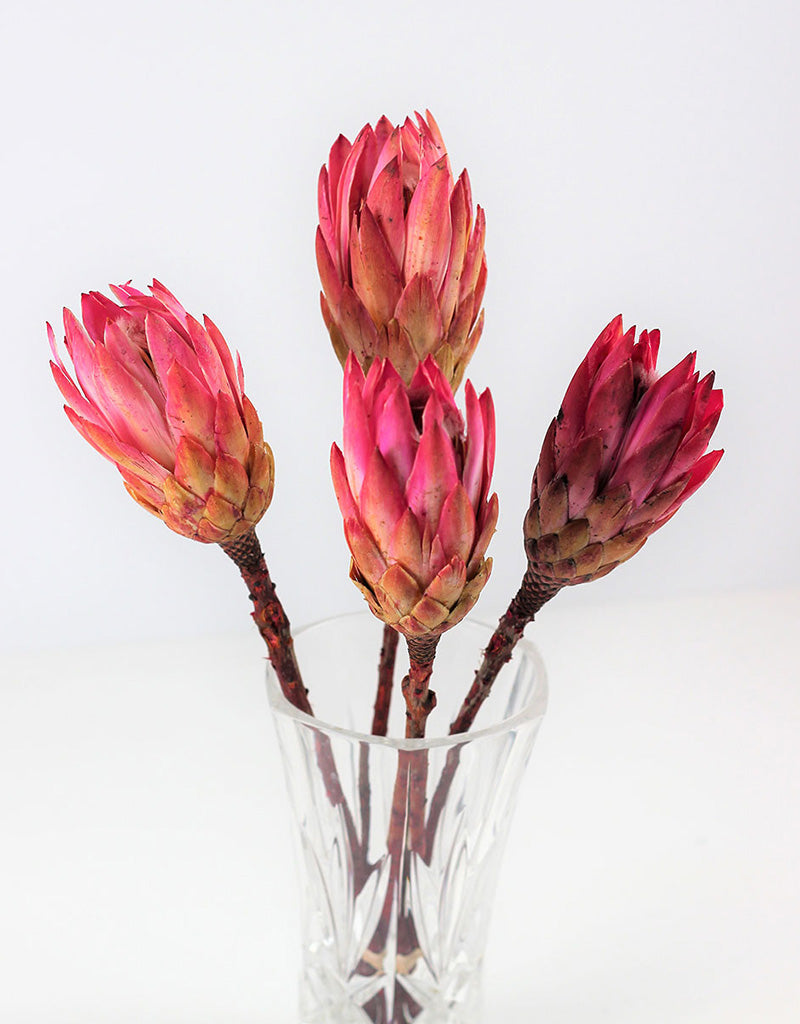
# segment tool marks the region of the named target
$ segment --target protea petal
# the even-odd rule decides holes
[[[354,288],[361,297],[377,328],[392,318],[403,289],[400,271],[388,243],[369,208],[362,209],[360,228],[351,234],[351,267]]]
[[[437,398],[434,394],[425,407],[422,435],[405,491],[408,504],[421,523],[430,525],[431,530],[435,530],[439,523],[442,506],[446,497],[458,482],[458,472],[452,442],[442,423],[442,412]]]
[[[441,315],[433,284],[428,277],[417,274],[409,282],[403,291],[397,304],[395,315],[398,322],[409,334],[418,358],[421,360],[434,352],[442,337],[442,326]]]
[[[438,293],[445,276],[452,237],[449,198],[452,182],[446,158],[442,158],[423,176],[412,198],[408,211],[406,227],[406,249],[403,269],[407,281],[419,275],[430,279],[434,292]]]

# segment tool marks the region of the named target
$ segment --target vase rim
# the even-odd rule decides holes
[[[268,695],[273,712],[295,720],[299,723],[318,731],[336,735],[354,741],[401,750],[414,750],[458,747],[507,733],[523,724],[541,720],[547,708],[549,691],[546,669],[542,656],[535,644],[523,638],[514,646],[535,665],[535,681],[532,693],[522,709],[491,725],[459,734],[411,739],[403,737],[377,736],[344,726],[302,711],[289,702],[283,694],[271,665],[267,664],[267,677]],[[356,618],[375,619],[369,611],[354,611],[321,618],[298,628],[295,632],[296,639],[317,627],[341,620]],[[469,617],[463,622],[486,630],[489,637],[495,628],[480,620]]]

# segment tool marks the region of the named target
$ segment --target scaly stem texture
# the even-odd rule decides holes
[[[479,709],[488,695],[501,667],[510,660],[515,645],[521,638],[528,623],[532,621],[542,606],[562,588],[560,584],[540,581],[529,566],[518,592],[502,617],[484,653],[483,660],[475,675],[474,681],[458,715],[451,725],[450,735],[466,732],[472,725]]]
[[[419,638],[407,638],[410,663],[409,674],[403,679],[402,688],[407,707],[406,718],[406,738],[424,738],[427,717],[436,705],[436,695],[429,687],[439,636]]]
[[[268,649],[269,657],[285,696],[296,708],[309,714],[313,713],[295,656],[289,619],[278,597],[267,568],[263,552],[255,531],[251,530],[235,540],[221,543],[220,547],[238,567],[247,586],[254,609],[252,616]]]
[[[393,686],[396,654],[399,636],[397,631],[388,625],[384,625],[382,646],[380,654],[378,678],[378,685],[372,727],[372,734],[378,736],[387,736],[388,723]]]

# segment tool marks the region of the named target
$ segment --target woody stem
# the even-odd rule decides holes
[[[510,659],[516,644],[521,638],[528,623],[532,621],[542,606],[561,589],[561,585],[540,580],[529,566],[518,591],[500,621],[484,652],[483,659],[475,674],[474,680],[457,716],[450,728],[450,735],[465,732],[471,727],[480,708],[487,697],[500,670]]]
[[[403,679],[402,690],[406,703],[406,738],[424,738],[427,718],[436,705],[436,695],[429,687],[439,636],[407,639],[410,663],[409,674]]]
[[[252,616],[268,649],[269,658],[285,697],[298,709],[309,714],[313,713],[296,658],[289,619],[279,599],[267,568],[262,548],[254,530],[250,531],[234,540],[220,543],[220,547],[237,566],[247,586],[253,606]]]
[[[383,639],[379,662],[378,683],[372,726],[372,734],[378,736],[387,736],[388,722],[393,685],[396,654],[398,643],[398,632],[389,625],[384,625],[383,632]]]

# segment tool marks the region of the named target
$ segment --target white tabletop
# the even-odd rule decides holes
[[[486,1021],[521,1024],[796,1024],[800,1017],[800,674],[796,665],[800,590],[691,598],[683,603],[583,607],[561,597],[530,631],[548,662],[552,698],[522,790],[497,897],[487,965]],[[12,1024],[294,1024],[299,942],[295,880],[281,768],[263,686],[263,652],[254,633],[192,642],[37,653],[0,659],[0,1020]]]

